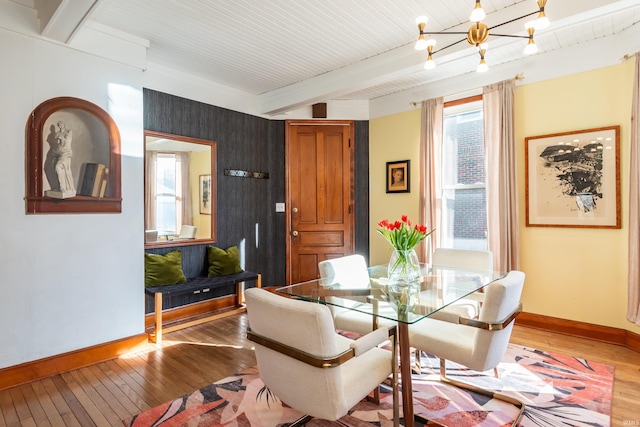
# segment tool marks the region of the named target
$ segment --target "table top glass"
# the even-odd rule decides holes
[[[438,311],[454,302],[468,297],[493,281],[505,276],[506,273],[493,271],[482,272],[437,266],[421,263],[421,277],[418,281],[407,284],[391,283],[387,278],[387,265],[368,267],[366,275],[362,272],[318,279],[294,284],[284,287],[278,288],[276,292],[301,299],[340,307],[408,324],[414,323]]]

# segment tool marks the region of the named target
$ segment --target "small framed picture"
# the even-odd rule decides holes
[[[406,193],[410,192],[410,160],[401,160],[403,161],[386,162],[386,193]]]
[[[211,215],[211,175],[200,175],[200,186],[199,193],[200,197],[199,204],[200,208],[199,209],[201,214]]]
[[[620,203],[620,167],[619,126],[605,127],[529,137],[525,138],[526,216],[526,225],[542,227],[568,227],[621,228]]]

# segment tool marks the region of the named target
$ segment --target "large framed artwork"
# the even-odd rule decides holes
[[[403,161],[386,162],[386,193],[406,193],[410,192],[410,169],[410,160],[401,160]]]
[[[619,142],[620,126],[605,127],[529,137],[525,138],[526,222],[526,226],[553,227],[621,228],[620,208],[620,151]]]
[[[44,101],[33,110],[28,119],[26,130],[26,214],[53,213],[117,213],[121,212],[120,137],[116,124],[107,112],[98,106],[85,100],[69,97],[60,97]]]

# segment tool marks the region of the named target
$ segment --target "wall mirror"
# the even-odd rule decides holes
[[[216,142],[150,131],[145,131],[145,247],[166,246],[192,244],[213,243],[216,239]]]

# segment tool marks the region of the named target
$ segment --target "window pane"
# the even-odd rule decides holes
[[[487,250],[487,237],[484,142],[483,115],[481,107],[478,109],[446,115],[444,121],[442,184],[443,188],[442,201],[443,201],[441,237],[443,247],[462,249]]]
[[[444,120],[443,172],[443,187],[461,184],[476,184],[485,182],[483,119],[482,109],[469,112],[446,116]]]
[[[176,177],[179,172],[177,168],[176,156],[173,154],[163,153],[159,153],[157,157],[156,166],[156,229],[163,235],[173,235],[178,234],[177,217],[177,198],[176,185],[177,181]]]
[[[176,234],[176,209],[175,196],[158,195],[156,201],[156,225],[157,229],[165,234],[171,235]]]
[[[174,155],[166,154],[160,154],[157,156],[156,177],[157,194],[175,195],[176,167],[176,160]]]
[[[442,246],[451,248],[483,250],[487,249],[486,196],[485,188],[477,188],[475,189],[443,190],[443,215],[442,219],[443,239]]]

